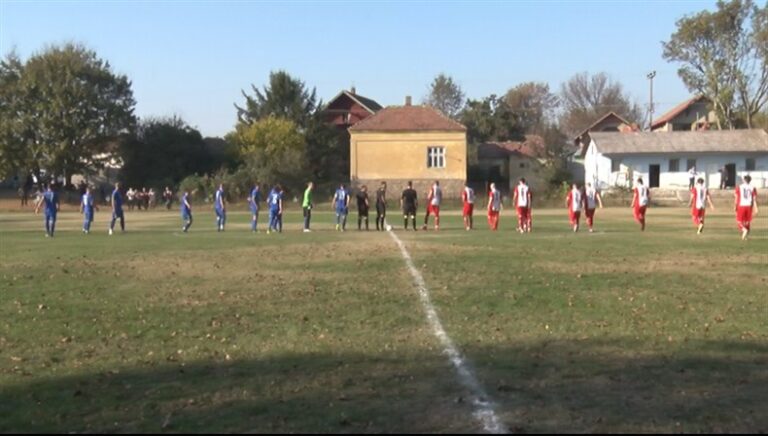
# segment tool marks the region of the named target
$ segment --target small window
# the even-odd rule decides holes
[[[620,170],[620,160],[614,159],[612,159],[611,164],[611,171],[614,172],[619,172]]]
[[[428,147],[427,160],[427,168],[445,168],[445,147]]]
[[[521,168],[526,168],[527,165],[525,164],[527,163],[521,162],[519,165],[520,168],[523,169]]]
[[[689,170],[694,167],[696,166],[696,159],[688,159],[687,162],[687,170]]]
[[[756,160],[753,158],[747,158],[746,161],[746,171],[755,171],[756,169]]]
[[[669,172],[678,172],[679,170],[679,159],[670,159],[669,162]]]

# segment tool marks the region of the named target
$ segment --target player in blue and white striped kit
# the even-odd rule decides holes
[[[108,233],[112,236],[114,228],[117,219],[121,219],[120,220],[121,229],[124,233],[125,229],[125,223],[123,207],[123,201],[122,196],[120,190],[120,182],[115,183],[115,188],[111,196],[112,214],[112,218]]]
[[[348,214],[348,209],[350,198],[349,192],[346,189],[345,185],[341,183],[340,188],[336,190],[333,201],[333,207],[335,208],[336,216],[336,230],[344,232],[346,227],[346,223]]]
[[[58,194],[53,189],[53,183],[50,183],[48,186],[41,199],[38,203],[35,209],[35,214],[39,214],[39,210],[44,204],[45,208],[44,212],[45,218],[46,237],[53,237],[54,235],[57,214],[60,209]]]
[[[283,192],[281,186],[278,184],[273,188],[268,197],[269,213],[270,221],[269,228],[267,232],[268,234],[273,231],[282,232],[282,223],[283,201]]]
[[[95,205],[94,198],[92,194],[90,186],[87,186],[85,192],[82,197],[81,202],[81,212],[84,216],[83,228],[82,230],[84,234],[89,234],[91,225],[94,219],[94,211],[97,207]]]
[[[217,231],[224,231],[226,222],[226,202],[223,184],[220,184],[218,189],[215,194],[214,203],[214,207],[217,219]]]
[[[191,205],[189,201],[189,194],[186,190],[182,196],[181,205],[181,214],[183,222],[182,232],[187,233],[192,224],[193,220],[192,215]]]
[[[260,186],[257,182],[250,194],[249,199],[249,204],[252,215],[252,219],[251,228],[252,232],[257,232],[258,217],[260,208],[261,197]]]

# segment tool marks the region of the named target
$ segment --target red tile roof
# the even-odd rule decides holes
[[[445,116],[437,110],[428,106],[389,106],[379,111],[374,115],[363,120],[350,127],[349,131],[380,131],[395,132],[418,131],[448,131],[465,132],[467,127]]]
[[[546,153],[544,141],[542,137],[537,135],[526,135],[525,140],[521,141],[491,142],[482,144],[478,146],[478,158],[484,158],[488,159],[503,158],[512,155],[518,155],[536,159],[545,157]]]
[[[669,111],[653,122],[651,128],[654,129],[660,127],[669,122],[679,115],[691,106],[696,103],[703,100],[708,100],[705,96],[701,95],[692,98],[676,106]]]

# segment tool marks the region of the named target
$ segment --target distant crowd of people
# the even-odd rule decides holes
[[[596,209],[604,207],[599,191],[589,183],[583,186],[575,182],[564,200],[573,232],[579,232],[582,211],[591,233],[593,230]],[[146,209],[153,207],[153,190],[136,191],[129,188],[124,201],[120,183],[116,183],[109,202],[112,213],[108,234],[113,235],[115,225],[119,220],[121,229],[125,230],[124,205],[133,210],[132,203]],[[734,192],[734,208],[737,223],[743,239],[747,239],[753,217],[758,213],[757,190],[751,186],[751,176],[745,175],[742,183]],[[514,189],[511,202],[517,217],[517,232],[530,234],[533,229],[533,194],[525,179],[521,178]],[[699,178],[690,189],[689,207],[699,235],[703,230],[707,206],[715,208],[703,178]],[[283,232],[284,192],[280,184],[275,184],[265,198],[269,214],[267,233]],[[403,230],[417,229],[418,194],[409,180],[400,196],[399,203],[403,216]],[[53,184],[50,184],[37,203],[35,213],[44,207],[46,236],[53,237],[57,213],[61,207]],[[639,177],[633,189],[633,198],[630,206],[642,232],[646,230],[646,212],[650,205],[650,190]],[[435,180],[427,193],[423,230],[428,230],[430,217],[434,217],[434,230],[440,231],[440,213],[443,197],[440,181]],[[331,206],[335,213],[335,229],[341,232],[345,232],[351,197],[350,191],[345,184],[341,184],[332,197]],[[503,205],[502,194],[495,184],[491,183],[485,208],[490,231],[498,231]],[[474,191],[466,182],[461,193],[463,223],[467,231],[474,230],[474,210],[477,199]],[[386,182],[382,182],[376,193],[376,230],[393,230],[386,220],[388,204]],[[227,203],[224,185],[220,184],[214,195],[213,204],[218,232],[225,231],[227,216]],[[80,205],[81,212],[84,216],[83,232],[89,234],[97,207],[90,187],[85,186]],[[362,186],[355,195],[358,209],[357,230],[368,229],[370,202],[367,186]],[[257,182],[247,197],[251,214],[251,232],[257,232],[262,200],[261,187]],[[304,219],[303,232],[311,232],[314,184],[309,182],[304,193],[302,205]],[[183,233],[188,232],[193,221],[189,190],[181,194],[180,206]],[[162,195],[169,210],[174,196],[168,187]]]

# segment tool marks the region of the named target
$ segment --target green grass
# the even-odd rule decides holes
[[[417,294],[395,244],[385,233],[332,232],[332,214],[316,211],[311,235],[298,232],[300,215],[288,214],[285,234],[250,234],[247,213],[231,213],[227,233],[216,233],[212,212],[198,208],[190,235],[181,234],[178,213],[138,212],[127,214],[127,234],[106,236],[106,212],[98,213],[92,235],[81,235],[79,214],[63,213],[54,240],[44,239],[40,217],[17,213],[0,213],[0,432],[479,432],[463,392],[425,321]],[[445,215],[442,232],[399,233],[425,277],[446,330],[469,359],[509,429],[527,432],[701,432],[768,432],[768,221],[759,215],[751,241],[741,242],[729,211],[712,214],[704,235],[696,236],[685,209],[651,209],[648,230],[640,234],[627,209],[598,210],[597,234],[572,234],[562,210],[535,211],[533,235],[515,234],[512,216],[502,215],[501,232],[487,232],[483,216],[476,216],[478,231],[465,233],[456,214]]]

